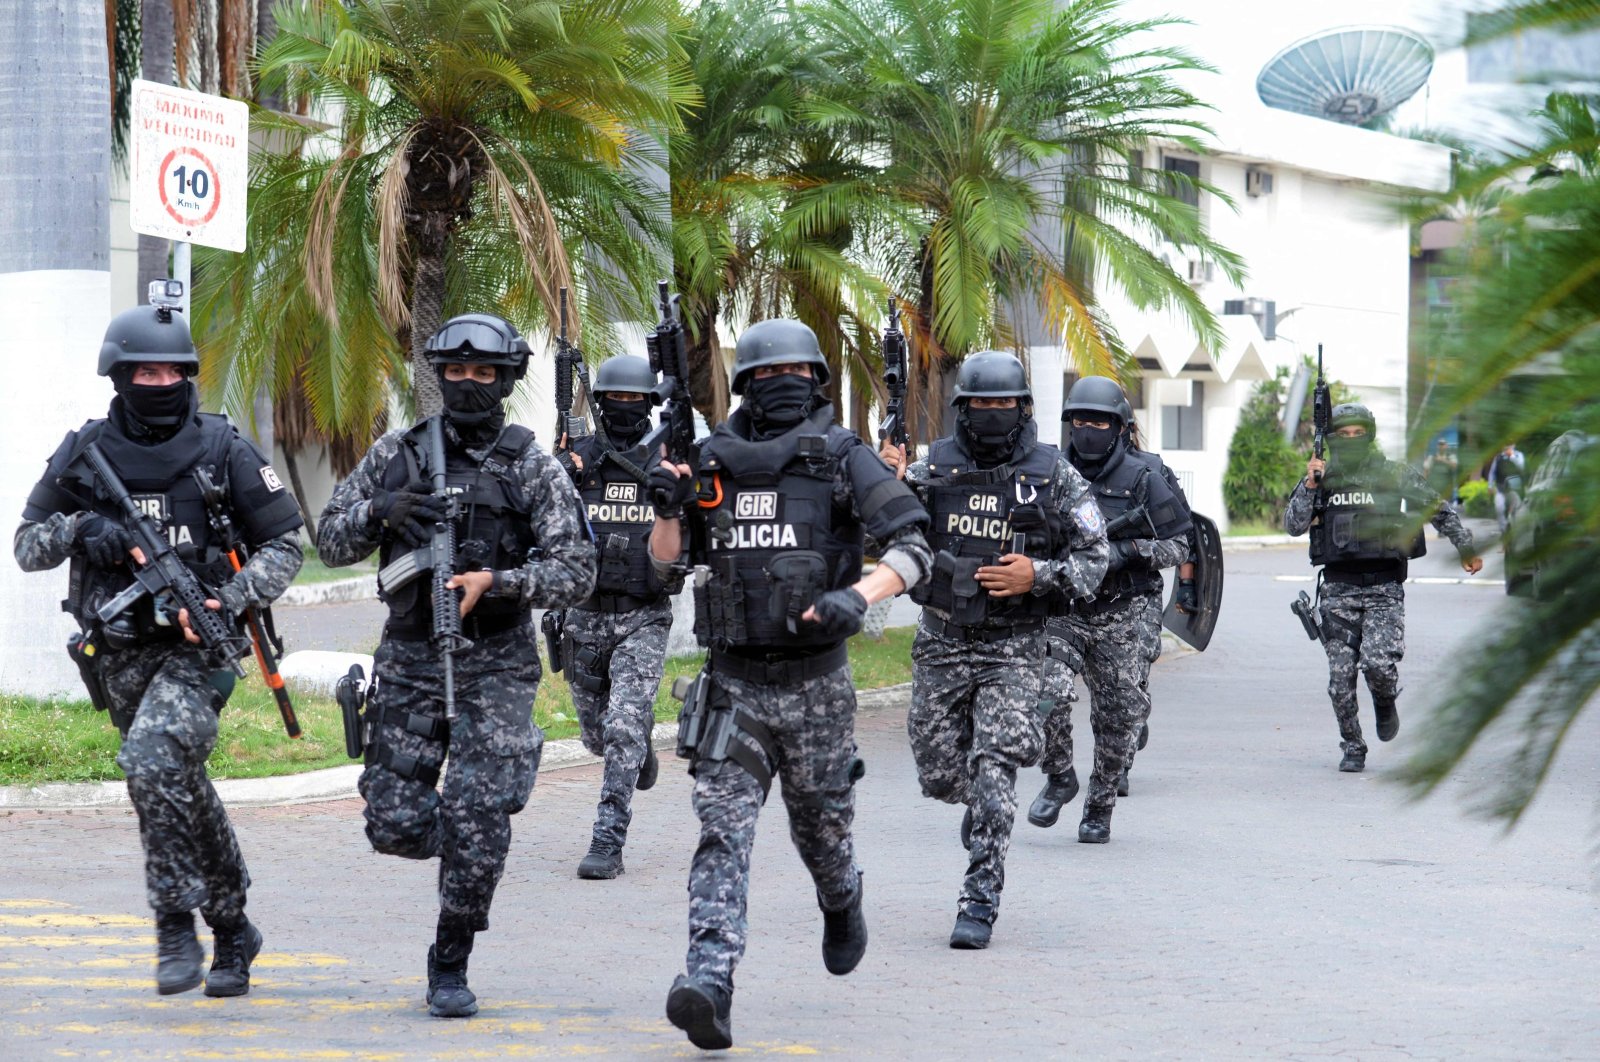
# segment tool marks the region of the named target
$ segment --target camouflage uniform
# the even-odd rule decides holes
[[[1362,673],[1375,700],[1393,701],[1401,691],[1397,667],[1404,654],[1404,597],[1405,561],[1399,561],[1393,578],[1370,585],[1341,582],[1330,567],[1320,588],[1323,646],[1329,660],[1329,691],[1345,751],[1364,755],[1367,749],[1358,717],[1357,676]],[[1397,476],[1399,489],[1412,511],[1432,511],[1430,522],[1442,536],[1449,539],[1464,560],[1473,555],[1473,538],[1456,513],[1417,470],[1397,462],[1383,462]],[[1311,529],[1315,512],[1315,494],[1302,480],[1291,495],[1284,519],[1285,531],[1294,536],[1305,534]]]
[[[533,788],[543,737],[531,721],[531,710],[541,671],[529,609],[573,605],[588,595],[594,580],[594,551],[569,477],[547,453],[530,442],[507,468],[506,479],[521,489],[534,547],[526,564],[496,570],[494,583],[479,604],[495,600],[515,606],[522,620],[507,629],[481,633],[471,612],[463,621],[463,632],[475,645],[454,655],[458,720],[443,727],[442,672],[437,654],[425,637],[397,636],[393,614],[373,661],[377,688],[373,710],[382,721],[360,782],[369,839],[377,851],[419,859],[441,857],[439,939],[482,931],[510,843],[509,816],[523,809]],[[377,440],[350,476],[338,485],[318,523],[319,556],[329,566],[352,565],[383,544],[369,522],[372,500],[401,451],[406,432],[395,431]],[[463,447],[447,423],[452,454],[463,453],[480,468],[490,456],[489,445]],[[448,749],[442,795],[433,784]]]
[[[913,688],[907,728],[924,796],[969,807],[972,815],[968,868],[958,902],[959,914],[989,925],[995,920],[1004,879],[1004,863],[1015,817],[1017,770],[1037,762],[1041,751],[1041,669],[1045,647],[1043,623],[995,641],[966,640],[943,611],[926,605],[913,646]],[[1056,451],[1051,501],[1064,533],[1057,538],[1053,557],[1033,559],[1035,598],[1071,597],[1089,594],[1102,578],[1108,554],[1101,519],[1081,474]],[[915,462],[907,469],[906,480],[926,503],[931,471],[927,460]],[[1021,446],[1034,446],[1035,428],[1029,423]],[[1018,622],[1000,616],[988,625]]]
[[[218,737],[218,719],[226,697],[212,682],[215,671],[199,651],[170,628],[120,650],[103,644],[97,657],[109,713],[124,739],[116,761],[126,776],[130,799],[139,817],[148,902],[160,914],[186,913],[198,908],[213,929],[236,929],[243,921],[249,877],[233,829],[204,767]],[[270,604],[290,585],[304,558],[299,544],[300,513],[259,451],[216,420],[212,422],[227,449],[211,471],[213,479],[226,484],[231,515],[253,551],[244,567],[214,589],[228,616]],[[31,497],[14,542],[15,558],[25,571],[49,570],[65,562],[88,564],[73,549],[77,524],[85,515],[80,503],[58,483],[78,439],[93,428],[104,443],[106,430],[92,422],[66,438]],[[179,475],[164,497],[172,498],[189,477]],[[137,492],[136,476],[119,465],[119,472]],[[173,521],[168,531],[177,535],[181,525]],[[194,542],[204,532],[193,528]]]
[[[588,646],[598,651],[606,662],[607,690],[591,691],[574,682],[570,688],[586,750],[605,759],[605,765],[594,831],[595,841],[622,847],[632,815],[630,802],[649,747],[654,721],[654,706],[662,676],[672,618],[670,597],[629,611],[614,613],[576,609],[568,611],[565,630],[576,646]]]
[[[724,647],[717,621],[709,615],[707,590],[696,589],[697,629],[713,646],[707,677],[713,682],[714,704],[748,715],[771,735],[771,754],[746,741],[781,783],[793,841],[816,886],[823,911],[842,910],[858,898],[861,881],[852,845],[855,690],[841,642],[826,646],[804,642],[809,624],[801,621],[799,643],[755,641]],[[746,949],[748,873],[757,817],[766,797],[762,784],[735,761],[696,759],[693,804],[702,826],[690,873],[688,978],[731,994],[734,970]],[[831,577],[849,587],[859,578],[862,529],[879,543],[880,562],[898,574],[909,588],[926,575],[932,560],[922,532],[925,521],[908,491],[897,491],[892,475],[858,437],[832,425],[833,406],[824,404],[803,423],[769,445],[774,453],[813,433],[822,437],[835,461],[832,477],[811,486],[827,500],[838,541],[854,540],[854,571],[831,571]],[[715,477],[718,505],[690,510],[691,541],[705,542],[711,515],[726,516],[741,493],[740,477],[726,464],[712,470],[704,461],[716,445],[748,446],[751,430],[747,412],[742,407],[701,446],[701,499]],[[745,555],[744,550],[711,548],[697,556],[690,559],[715,562]],[[769,481],[786,507],[796,504],[787,478]],[[751,622],[768,611],[764,599],[748,606]],[[879,500],[873,511],[863,513],[859,501],[870,494]],[[658,576],[668,580],[673,570],[651,556]],[[735,669],[766,672],[764,679],[743,678]],[[839,663],[819,672],[818,665],[837,656]],[[775,470],[789,467],[783,457],[771,462]],[[742,527],[728,533],[735,540]]]

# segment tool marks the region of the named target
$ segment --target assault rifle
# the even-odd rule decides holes
[[[880,440],[887,438],[894,446],[905,446],[908,442],[904,413],[908,369],[906,337],[901,329],[897,301],[891,296],[888,300],[889,319],[882,338],[883,374],[887,394],[886,415],[879,432]]]
[[[646,471],[659,460],[660,448],[665,444],[668,459],[675,463],[689,463],[694,442],[694,412],[689,393],[686,334],[678,313],[681,295],[668,295],[668,281],[658,281],[658,295],[662,319],[646,340],[651,370],[663,377],[652,393],[662,405],[658,426],[646,435],[630,454],[638,456],[633,463]]]
[[[569,446],[574,440],[589,434],[587,418],[571,415],[574,399],[573,377],[576,373],[586,396],[590,393],[588,374],[583,352],[568,341],[568,288],[562,287],[559,293],[559,329],[555,362],[555,400],[557,419],[555,441],[559,444],[564,436]]]
[[[180,557],[162,528],[140,508],[96,442],[88,444],[83,453],[94,473],[98,486],[124,513],[124,523],[144,555],[144,563],[134,569],[135,583],[103,605],[95,614],[102,624],[110,622],[148,594],[159,612],[176,624],[179,610],[187,610],[189,628],[199,637],[202,650],[214,667],[231,669],[239,678],[245,673],[238,661],[252,650],[250,640],[241,636],[224,615],[205,606],[212,595]]]
[[[292,739],[302,737],[302,732],[293,705],[278,667],[277,659],[282,653],[282,642],[276,635],[269,607],[246,609],[244,616],[257,661],[264,680],[273,693],[288,736]],[[248,553],[228,513],[224,490],[213,481],[203,468],[196,468],[193,474],[206,505],[211,528],[224,548],[234,572],[240,571]]]
[[[1319,460],[1324,459],[1325,439],[1331,427],[1332,406],[1330,389],[1324,377],[1322,344],[1318,343],[1318,375],[1313,391],[1314,456]],[[1319,472],[1316,478],[1316,484],[1320,487],[1322,476]]]
[[[463,635],[459,594],[446,585],[453,576],[456,557],[455,524],[458,509],[455,497],[448,490],[446,480],[442,414],[429,419],[426,435],[429,471],[432,493],[446,502],[446,515],[435,523],[430,542],[393,560],[378,573],[379,588],[386,593],[401,588],[425,572],[430,573],[432,612],[431,641],[442,662],[446,720],[453,722],[459,717],[455,702],[453,653],[471,648],[473,643]]]

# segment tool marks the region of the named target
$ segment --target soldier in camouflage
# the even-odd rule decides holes
[[[1191,523],[1187,503],[1158,456],[1135,447],[1130,437],[1131,407],[1118,384],[1109,378],[1090,376],[1076,381],[1065,402],[1062,417],[1071,426],[1067,458],[1088,480],[1105,518],[1111,550],[1105,577],[1089,600],[1072,603],[1070,610],[1052,620],[1047,689],[1051,703],[1041,764],[1047,783],[1028,811],[1031,824],[1052,827],[1079,787],[1073,763],[1070,715],[1072,676],[1083,674],[1091,696],[1091,725],[1095,734],[1094,765],[1077,837],[1083,843],[1108,843],[1110,818],[1119,792],[1126,794],[1127,770],[1150,711],[1147,676],[1161,648],[1161,569],[1189,561]]]
[[[905,452],[885,442],[879,454],[909,483],[931,515],[930,545],[936,552],[932,575],[911,592],[924,609],[913,647],[913,685],[908,730],[924,796],[966,807],[960,834],[970,856],[949,946],[977,950],[989,944],[1004,882],[1004,863],[1015,817],[1017,769],[1037,763],[1041,747],[1041,677],[1045,621],[1058,601],[1091,594],[1106,568],[1107,549],[1101,516],[1083,479],[1056,447],[1038,442],[1026,370],[1012,354],[986,350],[963,361],[952,401],[958,408],[958,432],[932,444],[927,459],[905,468]]]
[[[732,388],[744,403],[698,445],[693,465],[661,462],[652,473],[652,501],[657,517],[649,544],[652,562],[663,579],[686,558],[697,567],[697,633],[709,649],[708,667],[684,711],[708,727],[692,752],[693,802],[702,830],[691,868],[687,974],[676,977],[667,1000],[667,1017],[703,1050],[731,1047],[733,972],[745,949],[749,864],[758,815],[774,777],[780,779],[794,843],[815,884],[824,924],[822,952],[826,970],[847,975],[859,963],[867,944],[862,878],[852,845],[853,786],[862,771],[853,740],[855,696],[844,642],[860,629],[868,606],[916,584],[928,572],[930,557],[922,532],[927,518],[915,498],[853,433],[832,424],[833,408],[822,393],[829,371],[813,331],[796,320],[768,320],[748,327],[737,343]],[[880,562],[872,573],[862,576],[864,532],[880,545]],[[688,503],[687,541],[680,517]]]
[[[483,932],[511,839],[510,818],[525,806],[533,788],[543,742],[530,714],[541,673],[530,610],[570,606],[588,597],[595,579],[594,550],[570,478],[523,426],[505,424],[503,403],[526,370],[529,346],[511,325],[498,317],[474,314],[451,319],[428,341],[427,355],[439,373],[444,405],[446,483],[457,505],[457,571],[448,584],[459,592],[463,634],[472,644],[454,655],[456,720],[446,721],[440,656],[430,643],[432,608],[427,575],[379,590],[391,611],[374,662],[375,691],[369,696],[368,717],[374,721],[361,780],[367,835],[376,851],[420,860],[438,857],[440,910],[434,944],[429,949],[427,1003],[435,1017],[467,1017],[479,1008],[465,976],[476,933]],[[424,423],[382,436],[334,492],[318,524],[319,555],[330,566],[352,565],[377,549],[385,566],[425,543],[447,510],[445,499],[431,493]]]
[[[1319,587],[1322,640],[1329,662],[1329,691],[1341,736],[1341,772],[1364,771],[1367,748],[1358,717],[1357,675],[1363,673],[1374,704],[1377,735],[1385,742],[1398,732],[1399,663],[1404,653],[1404,585],[1410,558],[1423,556],[1425,545],[1419,513],[1430,513],[1433,526],[1456,547],[1464,570],[1473,575],[1483,568],[1471,535],[1454,511],[1420,473],[1402,463],[1389,461],[1375,446],[1376,420],[1365,406],[1347,402],[1332,409],[1327,463],[1314,457],[1307,464],[1307,476],[1293,491],[1284,518],[1285,531],[1296,536],[1309,532],[1311,564],[1323,566]]]
[[[301,565],[300,511],[262,454],[220,416],[200,413],[193,377],[199,367],[186,322],[165,306],[143,306],[121,313],[110,323],[101,352],[99,374],[111,377],[116,390],[108,415],[66,435],[28,499],[14,545],[16,560],[26,572],[72,565],[66,607],[84,627],[73,649],[96,707],[108,710],[123,739],[118,759],[140,822],[148,901],[156,913],[158,942],[157,990],[165,996],[200,985],[204,951],[196,936],[193,913],[197,908],[214,933],[213,962],[204,982],[207,996],[233,996],[248,993],[250,965],[262,945],[262,934],[244,915],[249,878],[234,831],[204,766],[218,738],[218,718],[234,676],[203,656],[183,610],[174,617],[147,596],[104,624],[95,615],[100,606],[134,582],[133,568],[144,561],[117,508],[95,485],[80,456],[92,442],[100,448],[143,510],[158,521],[182,559],[215,595],[208,605],[237,620],[247,608],[266,607],[287,588]],[[210,527],[195,470],[202,470],[224,490],[225,506],[249,549],[249,561],[235,574]]]
[[[654,786],[660,766],[651,743],[655,701],[660,685],[672,620],[671,595],[681,589],[681,578],[658,576],[650,565],[646,545],[655,518],[647,496],[648,474],[628,452],[647,431],[656,375],[645,358],[619,354],[600,365],[592,387],[598,431],[565,447],[558,457],[573,476],[597,541],[598,572],[594,594],[565,615],[562,653],[585,748],[605,760],[600,799],[589,850],[577,868],[580,879],[613,879],[624,872],[622,853],[632,815],[634,789],[647,790]]]

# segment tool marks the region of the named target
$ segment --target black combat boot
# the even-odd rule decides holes
[[[1091,805],[1085,804],[1083,811],[1083,815],[1078,832],[1079,843],[1108,843],[1110,838],[1109,824],[1113,808],[1109,806]]]
[[[428,986],[426,998],[431,1016],[447,1018],[469,1017],[477,1013],[479,1008],[475,995],[468,986],[467,977],[468,960],[473,943],[473,933],[440,929],[436,943],[428,950]]]
[[[1381,698],[1374,696],[1374,702],[1376,721],[1376,731],[1380,741],[1388,742],[1396,736],[1399,726],[1399,720],[1396,703],[1393,698]]]
[[[973,812],[970,806],[965,809],[960,828],[960,839],[964,849],[970,850],[971,842],[971,833],[973,825]]]
[[[720,1050],[730,1048],[733,1044],[731,1033],[731,992],[680,974],[673,982],[666,1004],[666,1014],[671,1024],[685,1031],[691,1043],[704,1050]]]
[[[820,891],[817,898],[824,917],[824,932],[822,942],[822,951],[825,967],[830,973],[843,976],[850,973],[859,963],[867,947],[868,936],[862,908],[863,904],[864,880],[858,878],[858,887],[851,903],[839,911],[830,911],[822,905]]]
[[[641,766],[636,782],[636,790],[645,791],[651,789],[656,783],[659,772],[659,760],[651,742],[651,737],[647,733],[646,740],[646,757]]]
[[[201,966],[204,959],[204,951],[196,936],[193,912],[162,913],[157,915],[158,947],[158,967],[157,972],[158,994],[165,995],[181,993],[200,985],[202,979]]]
[[[233,997],[247,994],[250,986],[250,966],[261,950],[263,938],[259,930],[247,920],[243,920],[239,928],[231,929],[213,927],[214,944],[212,965],[206,977],[204,994],[211,997]]]
[[[1364,771],[1366,750],[1355,746],[1350,743],[1344,743],[1344,755],[1339,766],[1339,771],[1347,773],[1358,773]]]
[[[1045,786],[1030,807],[1027,820],[1037,827],[1048,828],[1055,824],[1064,805],[1076,796],[1080,788],[1074,767],[1070,767],[1065,775],[1047,775]]]
[[[963,950],[981,950],[987,948],[992,935],[992,927],[989,923],[963,913],[958,916],[948,944],[952,949]]]
[[[1115,786],[1116,792],[1119,797],[1124,797],[1128,796],[1130,791],[1129,772],[1129,768],[1124,767],[1119,773]]]
[[[625,872],[622,857],[621,846],[594,838],[587,854],[580,862],[577,873],[580,878],[591,880],[608,880],[616,878]]]

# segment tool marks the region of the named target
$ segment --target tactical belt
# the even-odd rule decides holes
[[[1325,570],[1325,582],[1364,587],[1403,582],[1405,577],[1403,573],[1391,569],[1372,572],[1352,572]]]
[[[789,685],[825,675],[846,666],[848,659],[846,646],[842,643],[817,655],[786,659],[762,659],[740,656],[713,648],[710,655],[711,670],[716,674],[750,682],[773,685]]]
[[[625,594],[611,594],[595,593],[573,608],[584,611],[614,614],[630,612],[653,605],[659,601],[659,597],[644,597]]]
[[[462,619],[462,635],[473,641],[502,634],[531,622],[531,611],[520,611],[507,615],[479,616],[472,612]],[[424,623],[401,623],[391,619],[385,623],[384,637],[398,641],[429,641],[432,637],[431,625]]]
[[[1036,634],[1044,629],[1045,623],[1043,619],[1033,622],[1021,623],[1004,627],[983,627],[967,626],[946,621],[925,609],[922,619],[924,627],[934,634],[955,641],[991,643]]]

